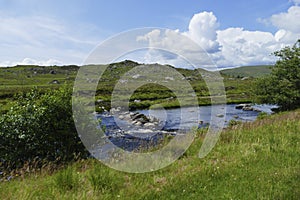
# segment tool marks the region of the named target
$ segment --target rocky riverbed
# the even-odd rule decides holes
[[[122,112],[119,108],[113,109],[109,112],[105,112],[97,115],[98,118],[101,118],[102,123],[105,127],[105,137],[109,139],[114,144],[126,150],[130,151],[142,147],[147,147],[155,145],[163,138],[168,135],[174,136],[177,134],[184,134],[184,132],[188,131],[196,125],[200,128],[209,126],[211,122],[212,116],[211,117],[212,106],[202,106],[200,107],[191,107],[163,110],[139,110],[132,112]],[[216,116],[225,121],[225,126],[227,126],[230,120],[247,121],[254,121],[260,112],[272,113],[271,109],[275,106],[271,105],[262,105],[240,104],[236,105],[233,104],[218,108],[219,110],[225,109],[225,115],[221,114]],[[195,112],[199,112],[199,116],[195,115]],[[217,107],[221,105],[213,105]]]

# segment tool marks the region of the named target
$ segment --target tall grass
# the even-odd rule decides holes
[[[299,158],[300,124],[300,110],[297,111],[269,116],[251,123],[246,123],[233,125],[223,132],[217,144],[209,155],[203,159],[198,159],[198,152],[206,132],[201,129],[188,151],[177,161],[171,165],[158,171],[142,174],[129,174],[113,170],[92,159],[76,162],[57,172],[48,174],[36,172],[23,179],[15,177],[9,181],[0,183],[0,199],[126,199],[192,199],[300,199],[300,162]]]
[[[77,173],[75,173],[71,167],[67,167],[66,169],[60,171],[55,175],[54,180],[56,187],[63,192],[66,191],[72,190],[76,190],[78,188],[79,184],[79,177]]]

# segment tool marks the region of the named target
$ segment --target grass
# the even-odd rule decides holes
[[[207,157],[200,160],[197,156],[205,134],[205,130],[200,130],[192,145],[182,157],[170,166],[154,172],[141,174],[132,174],[116,171],[107,167],[93,159],[83,160],[72,163],[59,170],[55,171],[45,169],[38,172],[29,173],[23,176],[18,176],[8,181],[0,182],[0,199],[126,199],[192,199],[300,199],[300,162],[299,158],[300,124],[300,110],[296,111],[283,113],[270,116],[265,116],[255,122],[232,125],[223,132],[217,144]]]
[[[77,176],[77,175],[71,167],[69,167],[65,169],[58,172],[54,178],[54,182],[57,189],[61,191],[61,192],[75,190],[79,187],[79,176]]]
[[[259,65],[257,66],[245,66],[236,68],[228,69],[221,70],[221,74],[227,75],[227,76],[243,78],[244,77],[255,77],[255,78],[270,74],[271,72],[272,65]]]
[[[62,85],[65,84],[73,85],[79,66],[51,66],[47,67],[41,66],[30,66],[18,66],[6,68],[0,68],[0,96],[1,112],[5,112],[10,108],[5,102],[13,100],[14,95],[17,93],[27,92],[34,87],[40,88],[41,90],[50,89],[56,89]],[[167,108],[174,108],[179,106],[178,101],[174,99],[175,95],[170,89],[156,84],[146,84],[134,91],[130,87],[126,89],[133,94],[130,99],[130,107],[133,109],[142,109],[156,104],[160,104]],[[110,108],[111,95],[114,87],[124,74],[139,64],[132,61],[124,61],[119,63],[114,63],[109,65],[99,81],[96,93],[96,100],[101,100],[101,102],[96,102],[97,106],[96,110],[99,112],[101,107]],[[225,73],[223,75],[227,98],[227,103],[237,103],[250,102],[252,98],[250,89],[254,79],[243,80],[243,81],[238,78],[233,78]],[[204,70],[199,70],[177,69],[192,86],[198,98],[199,105],[206,105],[211,104],[210,94],[204,81],[200,74],[202,73],[207,76],[211,73]],[[187,99],[184,104],[189,104],[189,99]],[[55,80],[60,83],[51,83]],[[134,100],[139,100],[138,102],[134,102]],[[215,96],[219,94],[211,94]]]

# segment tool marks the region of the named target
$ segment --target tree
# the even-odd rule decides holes
[[[286,47],[278,51],[274,52],[275,57],[276,56],[280,58],[272,69],[271,74],[265,77],[258,80],[255,85],[254,91],[257,96],[257,100],[261,103],[265,103],[276,104],[279,106],[279,110],[290,110],[295,109],[300,107],[300,39],[291,47]]]

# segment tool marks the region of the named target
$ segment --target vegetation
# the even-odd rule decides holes
[[[16,169],[21,166],[26,162],[40,162],[40,166],[46,161],[64,161],[71,160],[75,157],[86,157],[87,153],[77,135],[72,117],[71,100],[71,88],[79,67],[75,66],[53,66],[49,67],[37,66],[18,66],[9,68],[0,68],[0,100],[1,106],[0,110],[2,114],[0,117],[0,150],[1,156],[0,171]],[[169,108],[180,107],[179,103],[173,92],[169,89],[165,87],[152,84],[146,84],[135,91],[130,99],[130,105],[131,109],[139,109],[149,107],[156,104]],[[115,84],[119,81],[120,77],[134,67],[139,64],[131,61],[122,61],[124,62],[110,64],[100,80],[96,94],[96,110],[99,111],[104,107],[109,110],[110,104],[110,97]],[[229,102],[242,102],[249,101],[250,97],[249,86],[253,79],[242,81],[224,76],[227,95]],[[198,96],[199,104],[204,105],[210,104],[210,98],[206,85],[199,72],[194,70],[182,69],[177,69],[190,83]],[[188,98],[185,105],[189,103]],[[207,73],[203,69],[203,73]]]
[[[10,102],[13,100],[13,96],[17,93],[29,92],[34,86],[43,91],[50,89],[56,89],[65,84],[72,85],[75,79],[79,66],[52,66],[48,67],[38,66],[20,66],[5,68],[0,68],[0,101],[1,107],[0,112],[5,113],[11,108]],[[102,106],[109,110],[110,106],[111,94],[115,85],[124,74],[139,64],[129,60],[118,63],[109,64],[99,82],[96,93],[96,110],[101,112]],[[134,92],[130,100],[130,108],[135,109],[146,108],[155,104],[160,104],[167,108],[179,107],[179,105],[173,93],[167,88],[153,84],[149,84],[140,88]],[[254,81],[254,79],[241,80],[241,78],[233,77],[221,71],[224,81],[228,103],[238,103],[249,102],[252,100],[250,87]],[[201,75],[201,73],[209,73],[203,69],[199,74],[199,70],[177,69],[193,87],[198,98],[199,105],[206,105],[210,104],[210,95],[206,85]],[[190,101],[187,99],[186,104]]]
[[[221,70],[221,73],[228,76],[237,78],[250,77],[258,78],[263,76],[268,75],[271,73],[273,66],[274,65],[259,65],[257,66],[244,66],[236,68],[228,69]]]
[[[36,89],[22,95],[19,95],[16,101],[12,105],[11,109],[7,113],[0,116],[0,152],[2,165],[0,171],[7,169],[13,169],[23,165],[26,162],[34,162],[46,160],[49,161],[64,161],[73,160],[77,156],[86,157],[87,153],[78,136],[72,116],[72,106],[71,101],[72,89],[65,86],[57,90],[45,92],[47,93],[42,94]]]
[[[275,56],[279,57],[279,59],[274,66],[270,75],[260,79],[257,82],[254,89],[257,95],[259,100],[264,103],[277,104],[281,110],[290,110],[295,109],[300,107],[300,39],[291,47],[286,47],[281,50],[274,53]]]
[[[205,128],[199,130],[194,142],[181,158],[170,166],[155,172],[140,174],[129,174],[113,170],[90,158],[86,159],[88,155],[77,134],[72,117],[71,101],[72,85],[79,67],[75,66],[51,67],[29,66],[18,66],[11,68],[0,68],[0,101],[1,105],[0,128],[0,199],[246,199],[299,199],[300,195],[299,185],[300,171],[299,154],[300,110],[268,116],[264,113],[260,114],[257,121],[250,123],[242,123],[232,120],[229,127],[221,133],[221,137],[211,153],[202,160],[197,157],[206,132]],[[277,103],[283,110],[299,108],[300,71],[299,55],[300,39],[292,48],[288,47],[274,53],[281,58],[271,70],[267,67],[249,69],[247,73],[240,74],[239,69],[227,70],[222,71],[228,103],[251,102],[251,86],[255,81],[258,74],[272,74],[259,80],[257,92],[262,102]],[[177,107],[179,104],[173,92],[168,88],[151,84],[146,84],[135,91],[130,99],[130,107],[134,109],[145,108],[159,103],[166,108]],[[101,79],[96,90],[96,110],[109,109],[111,95],[115,85],[123,75],[138,64],[131,61],[109,64]],[[210,104],[210,95],[202,76],[194,70],[177,69],[191,85],[194,89],[200,105]],[[188,98],[184,103],[188,105]]]
[[[116,171],[105,166],[93,159],[81,160],[67,166],[63,169],[54,172],[48,168],[27,174],[20,172],[16,173],[10,180],[0,183],[0,193],[1,199],[102,199],[163,199],[239,199],[300,199],[300,186],[299,182],[300,174],[299,148],[300,134],[300,110],[296,111],[269,116],[251,123],[238,124],[224,130],[219,141],[210,154],[203,159],[198,159],[198,152],[205,134],[205,130],[200,130],[188,151],[177,161],[170,166],[155,172],[140,174],[130,174]]]

